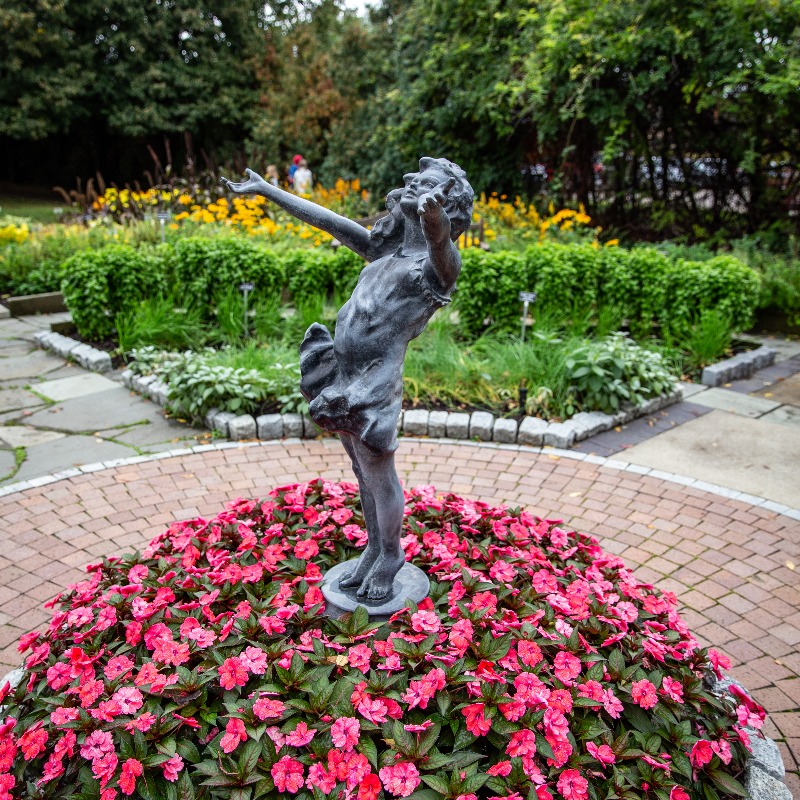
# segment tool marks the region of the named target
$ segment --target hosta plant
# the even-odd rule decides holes
[[[744,726],[760,727],[764,712],[743,693],[729,700],[705,689],[704,674],[725,664],[722,656],[701,649],[676,612],[676,598],[638,581],[618,558],[604,553],[596,540],[525,512],[493,507],[423,487],[408,493],[403,544],[407,557],[431,576],[431,595],[379,624],[361,610],[337,620],[326,617],[320,581],[328,567],[354,556],[367,538],[355,486],[318,481],[278,488],[265,500],[235,500],[215,518],[176,522],[140,552],[91,566],[86,579],[51,602],[56,611],[48,630],[26,634],[19,647],[27,654],[21,684],[1,690],[7,714],[0,730],[0,798],[191,800],[277,798],[374,800],[408,796],[416,800],[640,798],[717,800],[744,793],[739,781],[749,742]]]

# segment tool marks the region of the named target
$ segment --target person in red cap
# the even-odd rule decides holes
[[[294,187],[294,175],[299,167],[300,163],[304,158],[298,154],[293,157],[292,162],[288,170],[288,182],[290,187]]]

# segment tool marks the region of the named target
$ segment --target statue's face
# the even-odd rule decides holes
[[[401,207],[404,211],[416,213],[418,200],[422,195],[430,192],[441,184],[446,183],[449,176],[439,169],[433,168],[417,173],[411,173],[404,175],[405,186],[401,198]]]

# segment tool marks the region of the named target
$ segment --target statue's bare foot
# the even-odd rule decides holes
[[[357,592],[357,596],[372,600],[382,600],[390,595],[394,579],[405,562],[404,553],[396,558],[390,559],[383,557],[377,560],[362,582]]]
[[[339,579],[339,584],[340,588],[353,588],[361,585],[363,581],[373,567],[380,554],[379,547],[370,547],[368,543],[366,548],[362,553],[353,571]]]

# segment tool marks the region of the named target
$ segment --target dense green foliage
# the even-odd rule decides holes
[[[487,327],[515,330],[519,324],[519,291],[537,291],[536,309],[557,307],[583,309],[597,306],[616,309],[619,317],[638,333],[649,334],[655,326],[674,328],[688,324],[705,309],[716,309],[728,315],[734,328],[744,330],[751,326],[761,284],[758,274],[733,257],[719,256],[706,261],[672,260],[654,248],[622,249],[548,243],[528,248],[524,253],[469,251],[464,252],[457,304],[462,324],[475,336]]]
[[[595,248],[589,245],[542,244],[520,253],[466,250],[454,306],[465,334],[473,339],[489,327],[502,331],[516,331],[519,324],[519,290],[538,291],[536,310],[611,308],[638,335],[650,335],[656,327],[678,329],[690,323],[706,309],[715,309],[726,315],[736,330],[751,326],[761,284],[758,274],[734,258],[720,256],[707,261],[671,260],[654,249]],[[300,307],[311,298],[350,291],[364,263],[345,248],[276,251],[247,239],[231,237],[188,237],[156,248],[115,245],[76,255],[63,266],[65,299],[83,336],[103,338],[113,330],[113,317],[129,308],[141,297],[157,297],[169,285],[183,304],[198,309],[201,318],[208,320],[217,314],[226,294],[246,280],[256,285],[253,300],[266,301],[287,292]]]
[[[70,141],[91,142],[82,170],[66,164],[64,175],[91,174],[101,159],[103,136],[170,137],[177,154],[185,136],[226,157],[246,147],[252,166],[263,169],[267,161],[285,165],[295,152],[304,152],[322,182],[357,177],[378,197],[392,187],[422,153],[445,154],[465,167],[476,189],[537,192],[546,167],[550,195],[584,202],[592,216],[625,232],[653,231],[699,238],[707,234],[795,226],[787,211],[798,206],[800,121],[800,2],[761,0],[686,2],[614,0],[605,3],[503,0],[379,0],[367,20],[341,10],[337,0],[269,3],[198,2],[103,5],[96,0],[8,0],[0,36],[0,134],[7,145],[62,134]],[[19,159],[10,158],[6,170],[18,169]],[[37,167],[32,150],[19,149]],[[141,137],[134,146],[147,158]]]
[[[93,340],[102,340],[115,335],[114,316],[134,306],[140,299],[150,296],[156,296],[166,288],[162,254],[148,248],[135,249],[125,245],[111,245],[99,250],[88,250],[72,256],[63,266],[62,292],[76,326],[82,335]]]

